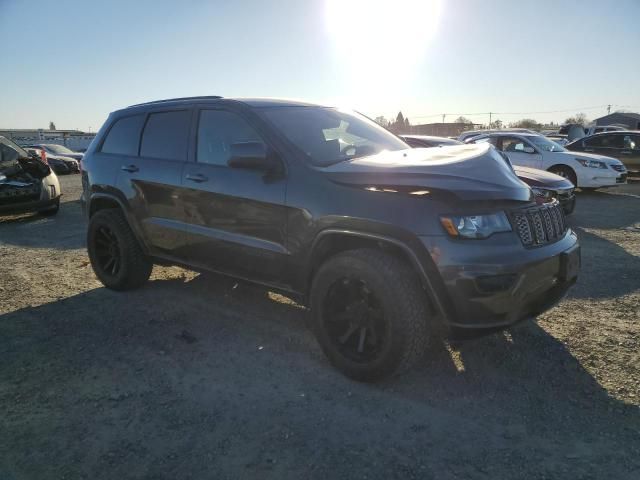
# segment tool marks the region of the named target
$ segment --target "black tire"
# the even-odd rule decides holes
[[[58,199],[54,205],[46,209],[42,210],[41,209],[38,213],[43,216],[54,216],[58,213],[60,206],[60,200]]]
[[[343,252],[327,260],[319,269],[313,280],[310,298],[313,329],[320,346],[331,363],[345,375],[359,381],[376,381],[407,370],[421,358],[427,346],[429,317],[427,313],[426,296],[414,271],[402,260],[384,252],[371,249],[362,249]]]
[[[555,174],[563,177],[569,180],[575,186],[573,187],[578,187],[577,182],[577,177],[575,171],[571,168],[567,166],[561,165],[556,165],[548,169],[548,171]]]
[[[148,279],[151,273],[153,264],[143,252],[141,247],[121,211],[117,209],[107,209],[99,211],[90,218],[87,237],[87,248],[91,264],[96,275],[105,287],[120,291],[134,289],[143,285]]]

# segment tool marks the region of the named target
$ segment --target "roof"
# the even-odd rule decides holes
[[[603,119],[608,117],[615,116],[624,116],[633,118],[638,119],[640,119],[640,115],[639,113],[629,112],[614,112],[612,113],[595,119],[595,121]]]
[[[183,97],[157,100],[136,104],[117,110],[118,111],[127,110],[133,108],[155,106],[167,106],[182,105],[198,103],[212,103],[235,102],[243,103],[254,108],[279,107],[285,106],[308,107],[321,105],[289,99],[267,98],[226,98],[219,96],[196,96],[192,97]]]
[[[492,132],[482,133],[476,136],[485,136],[522,136],[526,137],[543,136],[543,135],[536,133],[532,132],[510,131],[505,131],[497,132]]]

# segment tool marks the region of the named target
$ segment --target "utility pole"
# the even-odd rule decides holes
[[[492,118],[492,112],[489,112],[489,123],[488,127],[489,129],[491,128]]]
[[[607,107],[607,111],[609,115],[610,114],[611,106],[612,106],[610,103]]]
[[[442,114],[442,123],[445,123],[445,118],[446,114]]]

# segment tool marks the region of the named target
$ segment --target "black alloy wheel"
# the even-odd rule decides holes
[[[365,363],[375,361],[382,351],[388,334],[383,311],[380,301],[363,280],[353,278],[343,278],[334,283],[330,288],[325,300],[322,320],[328,336],[333,343],[335,349],[354,362]]]

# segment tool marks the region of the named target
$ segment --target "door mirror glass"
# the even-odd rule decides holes
[[[240,143],[234,143],[230,145],[230,157],[228,161],[228,166],[232,168],[239,168],[255,170],[268,171],[272,170],[276,167],[277,163],[272,157],[268,155],[265,145],[260,142],[242,142]]]
[[[535,153],[535,149],[534,148],[529,146],[525,146],[523,149],[523,151],[524,153],[533,154]]]

